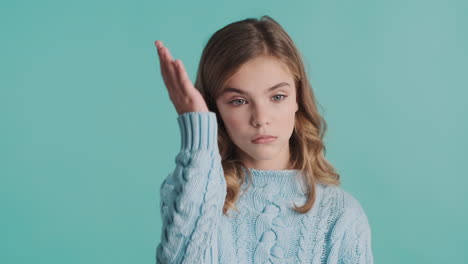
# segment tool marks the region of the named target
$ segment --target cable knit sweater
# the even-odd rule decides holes
[[[187,112],[177,117],[181,133],[181,149],[175,159],[176,165],[175,170],[166,177],[160,187],[160,211],[162,219],[162,228],[161,239],[156,249],[156,263],[163,263],[292,263],[374,263],[371,247],[371,232],[368,219],[359,202],[340,187],[317,184],[315,204],[307,214],[301,214],[292,210],[293,202],[297,205],[303,205],[306,200],[304,193],[305,188],[299,170],[265,170],[249,169],[252,174],[252,185],[247,188],[248,180],[242,185],[240,198],[237,202],[238,212],[230,209],[227,216],[222,213],[226,192],[226,184],[217,143],[217,122],[215,112]]]

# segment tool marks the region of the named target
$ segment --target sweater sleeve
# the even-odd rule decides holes
[[[176,166],[174,171],[166,177],[160,187],[160,210],[162,221],[161,239],[156,249],[156,263],[218,263],[217,241],[216,230],[221,217],[226,194],[226,184],[217,142],[217,120],[214,112],[188,112],[179,115],[177,119],[181,134],[181,148],[175,159]]]

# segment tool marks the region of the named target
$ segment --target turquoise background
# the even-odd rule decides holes
[[[326,137],[327,157],[342,176],[343,186],[361,202],[371,223],[375,263],[384,264],[407,263],[468,263],[468,220],[467,186],[468,182],[467,53],[467,3],[460,1],[265,1],[48,1],[3,1],[0,5],[0,177],[0,263],[155,263],[155,247],[160,239],[159,185],[175,166],[175,157],[180,147],[180,136],[176,113],[160,75],[158,58],[153,42],[159,39],[167,45],[175,57],[183,60],[193,82],[203,47],[216,30],[234,21],[266,14],[279,21],[293,39],[303,55],[312,84],[329,126]]]

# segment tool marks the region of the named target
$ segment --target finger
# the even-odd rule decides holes
[[[155,44],[157,50],[159,62],[160,62],[161,70],[163,70],[163,60],[161,47],[162,47],[159,41],[156,41]]]
[[[180,86],[184,91],[189,92],[189,88],[191,85],[191,81],[188,75],[184,65],[182,61],[180,60],[175,60],[174,65],[175,63],[176,73],[177,71],[178,82]]]
[[[168,49],[161,44],[160,46],[161,60],[161,68],[165,84],[169,90],[176,89],[177,85],[176,81],[175,80],[176,76],[171,62],[168,55]],[[173,92],[169,91],[170,95],[171,94]]]
[[[158,56],[159,56],[161,75],[162,73],[164,84],[165,82],[166,87],[171,88],[167,86],[173,85],[171,84],[170,80],[169,82],[169,74],[167,68],[167,63],[164,54],[163,47],[161,42],[159,42],[158,45],[156,45],[158,52]]]
[[[174,60],[169,50],[165,45],[164,48],[167,53],[167,56],[170,61],[172,62]]]
[[[159,50],[159,49],[162,44],[163,43],[159,40],[156,40],[154,43],[157,49]]]
[[[154,42],[156,43],[155,44],[158,54],[158,56],[161,57],[161,49],[163,46],[162,42],[158,40]]]
[[[163,47],[163,51],[164,57],[168,80],[174,89],[177,89],[178,85],[179,87],[177,80],[177,75],[174,67],[172,58],[169,51],[166,47]]]

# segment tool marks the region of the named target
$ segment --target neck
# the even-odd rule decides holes
[[[289,145],[290,144],[286,144],[285,149],[281,150],[277,157],[273,159],[267,160],[257,160],[251,157],[246,153],[239,149],[241,159],[246,167],[250,169],[261,170],[287,170],[291,169],[292,165],[290,158]]]

